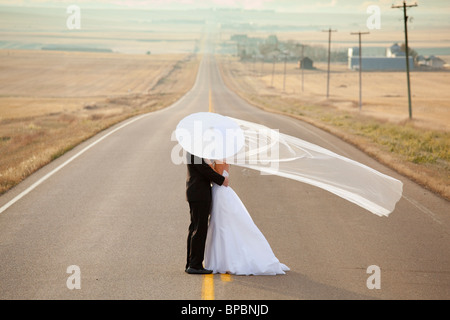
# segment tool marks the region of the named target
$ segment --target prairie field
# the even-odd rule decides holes
[[[235,70],[242,70],[241,74],[263,95],[277,94],[287,97],[296,99],[306,104],[315,104],[330,105],[340,109],[372,116],[394,122],[401,122],[409,118],[406,72],[385,71],[381,72],[362,72],[362,108],[359,110],[359,72],[349,70],[346,64],[331,64],[330,71],[329,97],[327,100],[327,63],[314,64],[316,70],[303,70],[303,74],[296,64],[287,62],[285,78],[284,73],[284,65],[281,61],[276,64],[273,79],[272,74],[273,66],[270,62],[263,65],[259,62],[255,64],[250,62],[237,65],[229,64]],[[430,71],[426,72],[412,71],[410,75],[412,104],[412,112],[415,125],[425,128],[450,131],[450,71]]]
[[[234,57],[222,56],[220,60],[221,70],[226,83],[244,99],[261,108],[274,112],[284,113],[311,123],[338,136],[351,143],[380,161],[445,198],[450,199],[450,90],[450,71],[411,71],[412,109],[412,119],[409,120],[406,72],[362,72],[362,109],[359,108],[359,72],[348,70],[347,65],[339,64],[331,64],[330,71],[329,96],[327,99],[327,64],[315,64],[316,70],[304,70],[303,75],[295,63],[286,63],[286,75],[283,62],[275,63],[275,70],[272,63],[250,62],[243,62]]]
[[[106,53],[86,53],[31,50],[0,50],[0,194],[5,192],[36,170],[100,131],[116,123],[134,115],[155,110],[169,105],[178,99],[191,88],[195,80],[199,60],[196,55],[180,54],[150,55],[141,55]]]
[[[9,119],[26,116],[34,116],[49,113],[78,110],[81,102],[89,103],[98,100],[132,94],[147,94],[155,86],[158,81],[169,73],[177,62],[182,60],[186,55],[129,55],[106,53],[79,53],[75,52],[2,50],[0,54],[0,113],[1,119]]]

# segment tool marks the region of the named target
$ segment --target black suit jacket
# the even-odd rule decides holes
[[[211,181],[221,186],[226,178],[212,169],[203,159],[193,155],[187,152],[187,169],[186,192],[186,197],[188,201],[211,201]]]

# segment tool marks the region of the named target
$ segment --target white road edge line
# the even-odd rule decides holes
[[[433,219],[433,220],[441,225],[442,225],[442,222],[437,218],[435,213],[419,203],[415,200],[412,199],[404,195],[401,196],[413,205],[419,210],[427,215]]]
[[[59,166],[48,173],[22,192],[0,208],[0,214],[7,210],[11,206],[22,198],[54,174],[60,170],[68,164],[77,158],[91,148],[109,136],[121,129],[139,120],[144,117],[148,116],[151,113],[146,113],[123,124],[106,134],[89,145],[83,149]]]

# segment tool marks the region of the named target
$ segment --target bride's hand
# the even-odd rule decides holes
[[[225,179],[223,183],[223,186],[228,187],[229,185],[229,178],[227,177],[225,177]]]

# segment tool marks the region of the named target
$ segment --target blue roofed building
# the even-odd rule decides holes
[[[390,47],[386,49],[378,48],[363,48],[363,54],[361,58],[362,70],[369,71],[402,71],[406,70],[405,54],[397,43]],[[348,48],[348,67],[352,70],[359,70],[360,66],[359,51],[358,47]],[[409,58],[409,66],[411,70],[414,68],[414,61],[412,55]]]

